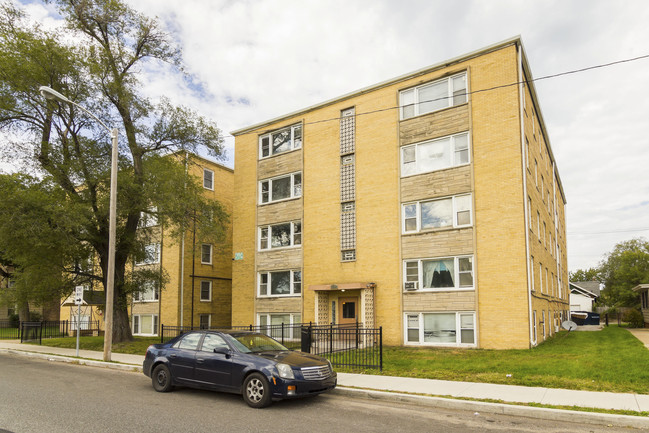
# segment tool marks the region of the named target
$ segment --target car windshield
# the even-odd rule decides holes
[[[283,351],[288,350],[287,348],[275,340],[263,334],[244,334],[240,335],[232,335],[233,340],[232,342],[238,350],[244,353],[270,351]]]

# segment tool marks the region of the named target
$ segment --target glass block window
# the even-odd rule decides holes
[[[341,111],[340,130],[340,151],[342,155],[356,152],[355,151],[355,109],[353,108]]]

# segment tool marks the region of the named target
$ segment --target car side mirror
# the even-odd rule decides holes
[[[226,355],[230,355],[231,352],[229,348],[227,347],[220,346],[215,348],[214,349],[214,353],[217,353]]]

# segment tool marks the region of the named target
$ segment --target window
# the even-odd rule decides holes
[[[301,313],[260,313],[258,316],[258,324],[262,327],[260,331],[273,338],[279,339],[281,341],[282,337],[287,338],[300,338],[300,329],[298,325],[301,323]]]
[[[259,227],[259,250],[264,250],[289,247],[297,246],[301,245],[301,222],[297,221]]]
[[[539,280],[539,285],[541,292],[542,294],[544,290],[543,281],[543,266],[541,262],[539,262],[539,276],[540,282]]]
[[[258,274],[258,290],[259,296],[293,296],[301,294],[301,289],[302,285],[301,278],[301,271],[295,270],[263,272]]]
[[[463,227],[472,225],[472,205],[471,194],[440,199],[403,204],[402,211],[403,224],[402,229],[404,233],[417,232],[430,229],[449,227]]]
[[[142,314],[140,315],[133,315],[132,323],[133,327],[132,331],[134,335],[150,335],[148,336],[158,335],[158,316],[149,314]]]
[[[143,283],[141,290],[133,293],[133,300],[136,302],[150,302],[159,300],[159,292],[156,281],[152,280],[148,280]]]
[[[214,190],[214,173],[212,170],[204,168],[203,171],[203,187],[206,189],[210,190]]]
[[[530,262],[531,282],[531,290],[534,291],[535,291],[535,284],[534,265],[534,257],[532,256],[530,256]]]
[[[145,245],[144,250],[144,256],[140,261],[136,261],[136,265],[147,265],[152,264],[159,263],[160,259],[160,243],[149,244]]]
[[[401,147],[401,177],[407,176],[435,171],[451,167],[468,164],[470,162],[469,141],[469,137],[467,132],[449,136],[433,140],[405,146]]]
[[[223,338],[217,335],[209,333],[206,333],[204,337],[203,341],[201,345],[201,351],[213,353],[215,349],[220,348],[224,349],[229,350],[229,346],[228,345]]]
[[[406,344],[463,346],[476,344],[475,323],[475,312],[445,312],[443,313],[408,313],[405,315],[406,327],[406,334],[405,336]]]
[[[537,234],[539,242],[541,241],[541,233],[540,224],[541,222],[540,213],[541,212],[537,211]]]
[[[191,350],[197,350],[200,339],[202,335],[201,333],[190,333],[185,335],[182,339],[176,342],[173,346],[175,348]]]
[[[544,341],[546,337],[546,319],[545,310],[543,310],[542,313],[542,334]]]
[[[202,244],[201,247],[201,263],[211,265],[212,263],[212,245],[210,244]]]
[[[532,339],[532,344],[536,344],[537,340],[537,313],[535,309],[533,312],[533,337],[532,335],[533,341]]]
[[[209,314],[200,314],[199,317],[199,325],[200,329],[210,329],[211,323],[211,315]]]
[[[201,281],[200,286],[200,301],[211,301],[212,297],[212,281]]]
[[[158,225],[157,214],[157,207],[151,207],[146,211],[140,213],[139,227],[144,228],[156,226]]]
[[[410,290],[414,289],[425,290],[472,290],[474,285],[473,276],[472,256],[456,257],[429,259],[410,260],[404,261],[404,288]]]
[[[302,193],[302,186],[301,173],[299,172],[288,175],[261,181],[259,190],[260,192],[259,202],[262,204],[283,200],[301,197]]]
[[[292,126],[277,130],[259,137],[259,151],[260,159],[281,153],[301,148],[302,144],[302,124],[298,124]]]
[[[402,120],[453,106],[462,104],[467,102],[467,87],[466,72],[405,90],[400,92],[400,115]]]

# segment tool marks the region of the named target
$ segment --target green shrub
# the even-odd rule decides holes
[[[642,314],[639,310],[635,309],[631,309],[626,312],[623,318],[623,321],[627,322],[631,328],[644,328],[644,318]]]

